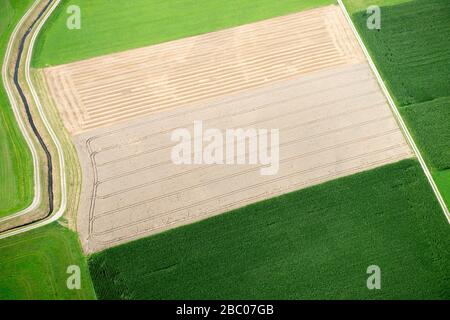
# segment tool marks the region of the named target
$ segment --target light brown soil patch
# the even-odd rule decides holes
[[[364,57],[338,7],[330,6],[205,35],[47,69],[46,74],[66,125],[73,133],[83,169],[83,184],[78,222],[82,243],[86,252],[93,252],[125,242],[199,220],[278,195],[406,158],[412,154]],[[191,129],[195,120],[201,120],[206,129],[255,128],[280,129],[280,170],[276,176],[261,176],[259,165],[174,165],[171,160],[171,131],[181,127]]]
[[[364,63],[315,73],[281,83],[274,84],[172,111],[152,115],[128,123],[95,130],[77,137],[78,144],[85,173],[85,183],[79,224],[83,244],[88,251],[96,251],[133,239],[155,233],[221,213],[258,201],[319,183],[409,157],[411,153],[368,66]],[[268,128],[278,128],[280,132],[280,170],[276,176],[261,176],[258,165],[176,165],[171,162],[170,153],[174,144],[170,139],[170,133],[178,127],[192,128],[193,120],[202,120],[205,128]]]

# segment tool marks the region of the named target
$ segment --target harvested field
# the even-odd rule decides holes
[[[84,170],[84,182],[78,223],[84,250],[91,252],[218,214],[274,196],[409,157],[411,153],[367,64],[338,7],[330,6],[223,31],[48,69],[46,75],[66,125],[73,134]],[[202,120],[205,128],[227,129],[232,128],[280,129],[280,165],[278,175],[260,176],[260,165],[173,165],[170,155],[172,149],[171,132],[181,127],[191,130],[194,121]]]
[[[46,73],[51,89],[70,132],[74,134],[108,124],[112,124],[136,117],[180,107],[206,99],[245,90],[272,82],[293,78],[306,73],[364,60],[338,6],[330,6],[322,8],[303,12],[239,27],[107,56],[46,69]]]
[[[98,299],[338,299],[450,299],[450,250],[450,226],[446,221],[417,161],[408,159],[397,163],[332,181],[261,202],[193,224],[96,253],[88,261]],[[367,290],[367,265],[378,264],[382,269],[382,290]]]
[[[55,300],[62,299],[72,300],[95,299],[95,294],[87,266],[86,259],[83,255],[79,241],[76,233],[56,223],[51,224],[28,232],[23,234],[0,240],[0,300],[44,300],[51,299]],[[71,265],[76,265],[80,267],[81,277],[81,290],[70,290],[67,286],[67,268]]]

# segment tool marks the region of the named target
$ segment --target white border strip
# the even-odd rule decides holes
[[[389,103],[391,109],[397,121],[403,130],[404,134],[418,159],[423,170],[444,213],[447,219],[448,223],[450,223],[450,213],[441,195],[423,158],[401,116],[396,105],[395,104],[380,75],[357,30],[352,21],[345,6],[342,1],[343,0],[338,0],[339,5],[341,8],[351,28],[361,47],[372,70],[376,77],[381,88]]]
[[[48,120],[45,115],[43,108],[31,80],[30,73],[30,63],[36,38],[45,22],[56,8],[60,2],[60,0],[56,0],[41,20],[32,36],[28,49],[25,65],[25,78],[34,99],[40,115],[44,124],[50,135],[57,149],[59,159],[61,186],[61,205],[57,212],[53,214],[49,217],[43,220],[30,225],[7,232],[0,235],[0,239],[6,238],[15,235],[47,225],[58,220],[64,213],[66,209],[67,197],[64,155],[62,147]],[[39,0],[37,0],[35,4],[39,3]],[[34,169],[38,171],[38,168]]]

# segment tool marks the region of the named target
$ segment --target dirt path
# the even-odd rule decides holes
[[[313,73],[291,80],[274,84],[167,112],[152,115],[120,125],[98,129],[76,137],[82,164],[85,169],[85,179],[79,217],[79,229],[84,246],[90,251],[95,251],[142,236],[151,234],[218,214],[258,201],[326,181],[410,157],[411,152],[388,107],[385,98],[380,91],[367,65],[363,63]],[[170,153],[174,144],[170,139],[170,133],[178,127],[186,127],[192,131],[193,122],[202,119],[204,127],[222,129],[231,128],[277,128],[280,132],[280,171],[274,176],[260,176],[260,165],[176,165],[171,162]]]

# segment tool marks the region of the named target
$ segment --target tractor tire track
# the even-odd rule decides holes
[[[48,0],[48,1],[44,8],[40,11],[38,15],[27,30],[20,40],[18,52],[14,68],[14,84],[19,94],[23,104],[26,114],[28,122],[34,134],[46,156],[47,164],[47,168],[48,174],[47,176],[48,192],[49,209],[47,215],[39,220],[42,220],[50,216],[53,211],[54,207],[53,178],[53,172],[52,157],[50,152],[42,137],[37,128],[30,110],[30,107],[27,99],[19,82],[19,75],[20,65],[22,58],[26,40],[30,34],[36,24],[42,17],[49,7],[52,4],[53,0]]]

